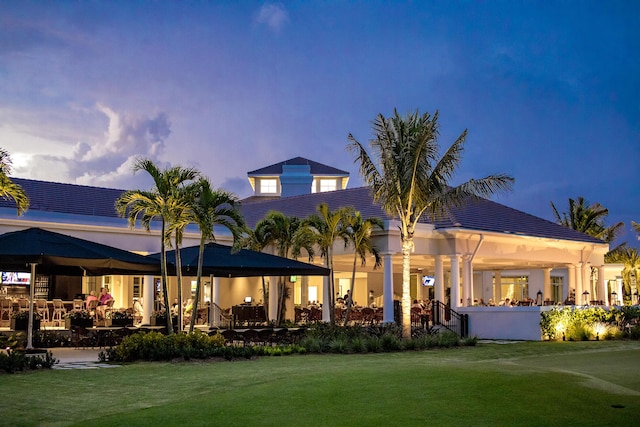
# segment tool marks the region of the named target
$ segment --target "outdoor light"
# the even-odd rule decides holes
[[[541,290],[540,289],[537,293],[536,298],[536,303],[538,306],[542,306],[543,302],[543,294]]]
[[[617,293],[616,291],[612,291],[611,294],[611,304],[613,305],[617,305]]]
[[[582,294],[583,298],[584,305],[589,305],[589,293],[586,289]]]

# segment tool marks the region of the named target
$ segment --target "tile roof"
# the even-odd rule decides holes
[[[30,200],[29,211],[39,211],[92,216],[112,217],[117,218],[119,217],[115,210],[115,202],[125,190],[52,182],[18,178],[11,178],[13,182],[19,185],[23,188]],[[0,198],[0,207],[16,208],[13,200]]]
[[[546,220],[486,199],[470,201],[460,208],[451,208],[446,215],[438,218],[433,222],[436,229],[456,228],[508,234],[521,235],[597,243],[604,243],[598,239]],[[270,210],[280,211],[289,216],[305,217],[312,213],[317,213],[316,208],[321,203],[325,201],[331,210],[344,206],[352,206],[365,217],[379,217],[383,219],[393,219],[382,210],[382,208],[373,202],[368,186],[331,192],[325,192],[252,203],[244,206],[243,211],[248,225],[252,227]],[[432,223],[428,218],[421,218],[420,223]]]
[[[509,234],[598,243],[604,243],[600,240],[549,221],[486,199],[480,199],[466,203],[463,207],[449,209],[448,214],[434,220],[435,229],[456,228]],[[118,218],[114,205],[116,200],[124,190],[15,178],[11,178],[15,183],[21,185],[31,200],[29,211],[43,211],[57,213]],[[373,203],[368,187],[356,188],[260,201],[254,201],[242,204],[241,209],[250,227],[254,226],[269,210],[278,210],[286,215],[304,218],[317,211],[317,206],[324,201],[331,210],[344,206],[352,206],[365,217],[379,217],[385,219],[391,219],[379,206]],[[0,208],[15,208],[14,202],[0,197]],[[429,223],[428,219],[423,218],[420,222]]]
[[[311,174],[314,175],[349,175],[349,172],[348,172],[307,159],[300,157],[296,157],[291,159],[268,166],[249,172],[248,171],[248,176],[259,175],[281,175],[283,171],[282,170],[282,165],[309,165]]]

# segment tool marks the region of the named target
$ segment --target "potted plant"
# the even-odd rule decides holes
[[[161,326],[166,327],[167,318],[166,317],[166,311],[164,310],[152,311],[150,320],[151,326]],[[173,315],[172,318],[172,323],[174,326],[174,330],[177,323],[177,316]]]
[[[105,326],[119,326],[124,327],[129,326],[133,326],[134,319],[132,314],[127,310],[119,310],[117,311],[112,311],[108,313]]]
[[[11,316],[10,327],[15,331],[28,331],[29,311],[14,311]],[[38,313],[34,311],[33,314],[33,331],[36,331],[40,329],[40,324],[42,316]]]
[[[90,314],[88,310],[74,310],[69,312],[65,316],[65,328],[69,329],[73,326],[78,326],[86,328],[93,326],[93,319]]]

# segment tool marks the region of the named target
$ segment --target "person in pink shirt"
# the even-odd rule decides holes
[[[94,300],[98,300],[98,297],[97,299],[96,295],[95,291],[91,291],[89,295],[86,297],[85,304],[86,309],[89,309],[90,302]]]
[[[97,309],[98,318],[103,319],[105,318],[106,308],[109,304],[114,304],[109,302],[115,300],[108,292],[107,288],[102,287],[100,292],[99,301],[99,305]]]

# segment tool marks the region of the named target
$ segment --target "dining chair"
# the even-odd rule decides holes
[[[3,298],[1,299],[0,300],[0,323],[5,321],[4,319],[6,313],[6,321],[10,323],[11,316],[13,309],[13,300],[10,298]]]
[[[56,326],[60,326],[60,325],[63,321],[65,315],[67,311],[62,300],[60,299],[53,299],[52,301],[53,305],[53,309],[52,322],[56,323],[57,322]]]
[[[29,311],[29,299],[25,298],[19,298],[18,301],[18,307],[19,311]]]
[[[35,304],[36,312],[41,316],[43,321],[45,322],[49,322],[50,320],[48,303],[46,299],[36,299]]]

